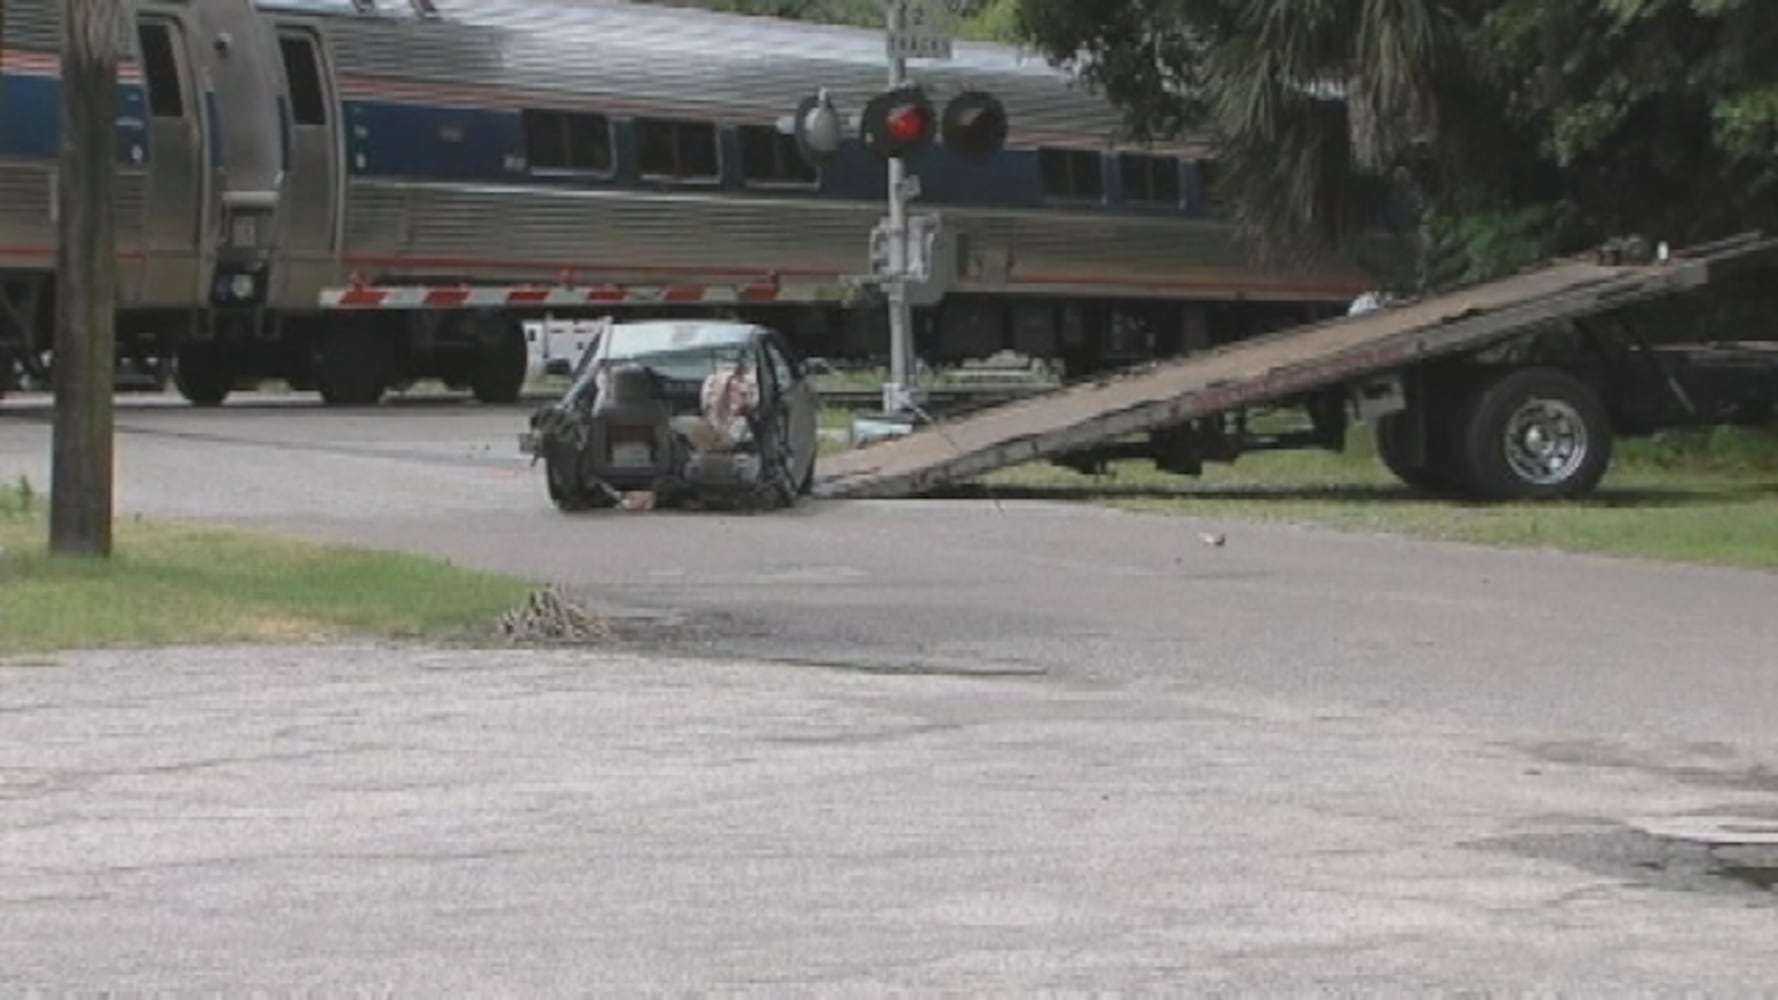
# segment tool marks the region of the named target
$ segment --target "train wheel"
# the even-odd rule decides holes
[[[173,382],[181,396],[196,407],[213,407],[221,405],[233,389],[233,374],[223,353],[218,345],[212,342],[186,342],[179,345],[175,354],[173,368]]]
[[[374,406],[381,400],[389,382],[389,364],[385,348],[373,329],[347,327],[331,332],[325,341],[316,369],[316,383],[323,400],[330,406]]]
[[[1493,500],[1540,500],[1578,497],[1590,492],[1605,475],[1612,449],[1612,432],[1607,411],[1595,391],[1581,380],[1557,368],[1517,369],[1477,392],[1465,413],[1462,425],[1463,460],[1468,479],[1482,498]]]
[[[500,329],[497,336],[479,344],[476,351],[475,366],[469,385],[475,399],[484,404],[512,404],[519,401],[527,373],[528,349],[523,329],[517,324],[508,324]]]

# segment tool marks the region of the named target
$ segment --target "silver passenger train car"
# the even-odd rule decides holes
[[[128,0],[135,21],[118,86],[120,359],[171,375],[188,400],[214,405],[238,385],[275,377],[339,403],[373,403],[392,385],[433,377],[491,402],[515,399],[525,371],[524,321],[652,310],[721,312],[778,326],[806,351],[836,357],[883,355],[888,345],[881,310],[861,307],[850,277],[869,271],[868,233],[883,213],[886,167],[855,141],[816,170],[777,124],[819,86],[853,114],[885,85],[881,32],[596,0]],[[1212,165],[1195,143],[1139,148],[1119,143],[1117,113],[1056,69],[1009,46],[959,43],[953,62],[917,64],[913,73],[938,103],[968,86],[999,96],[1012,122],[1006,148],[984,163],[966,162],[936,145],[912,164],[924,191],[914,210],[940,217],[939,265],[920,297],[915,346],[930,361],[952,360],[1012,349],[1090,369],[1228,340],[1338,310],[1363,287],[1354,273],[1283,273],[1255,266],[1206,198]],[[0,48],[0,379],[46,371],[54,289],[59,0],[8,0]]]

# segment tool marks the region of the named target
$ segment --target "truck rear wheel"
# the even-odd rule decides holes
[[[1529,368],[1513,371],[1488,384],[1472,397],[1461,427],[1462,459],[1467,479],[1479,497],[1490,500],[1541,500],[1579,497],[1593,491],[1607,470],[1613,443],[1609,417],[1597,393],[1581,379],[1555,368]]]
[[[1450,437],[1448,417],[1441,412],[1428,412],[1422,417],[1426,422],[1426,439],[1423,462],[1413,458],[1408,436],[1412,429],[1410,421],[1418,415],[1399,411],[1379,417],[1374,424],[1375,444],[1378,457],[1385,467],[1405,485],[1416,491],[1437,496],[1448,496],[1462,493],[1465,489],[1462,473],[1447,446]]]

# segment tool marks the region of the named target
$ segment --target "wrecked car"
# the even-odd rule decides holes
[[[627,496],[647,494],[655,507],[690,505],[773,509],[791,506],[813,487],[817,446],[817,396],[800,359],[778,331],[758,325],[728,321],[691,320],[613,323],[588,344],[562,397],[532,413],[520,448],[545,464],[549,497],[564,512],[616,506]]]

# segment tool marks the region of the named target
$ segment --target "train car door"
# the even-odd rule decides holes
[[[313,305],[319,290],[336,277],[341,186],[341,149],[337,128],[337,106],[331,84],[333,76],[322,37],[310,29],[287,25],[279,27],[278,40],[287,83],[286,112],[291,138],[281,249],[281,276],[274,279],[279,289],[273,300],[285,305]]]
[[[143,195],[145,260],[141,301],[150,305],[187,305],[204,302],[200,249],[208,172],[205,155],[205,134],[185,30],[179,20],[145,13],[138,21],[138,36],[148,108],[146,172]]]

